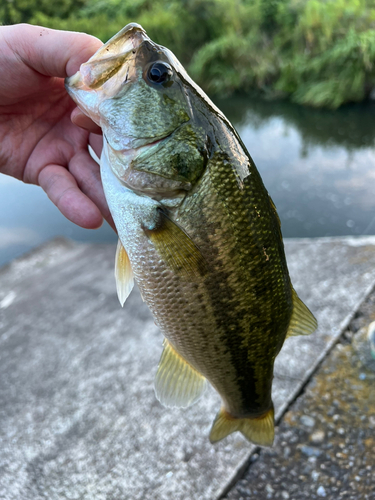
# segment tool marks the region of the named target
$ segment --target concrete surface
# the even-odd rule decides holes
[[[5,500],[76,499],[88,500],[159,499],[215,499],[222,495],[249,462],[253,448],[239,435],[233,435],[213,447],[208,440],[208,432],[219,405],[219,397],[211,390],[194,406],[186,410],[165,409],[156,401],[153,390],[153,379],[162,347],[162,336],[154,325],[150,313],[135,290],[122,311],[117,300],[113,275],[114,245],[81,245],[61,240],[55,241],[0,271],[0,498]],[[320,325],[318,332],[310,337],[288,339],[278,359],[274,384],[274,400],[278,417],[284,412],[349,323],[358,307],[375,284],[375,237],[285,241],[289,266],[295,288],[317,317]]]

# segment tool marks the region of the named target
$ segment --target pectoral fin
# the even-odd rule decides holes
[[[163,350],[155,380],[155,392],[158,399],[164,406],[171,407],[188,407],[197,401],[203,393],[206,387],[206,379],[196,370],[172,347],[168,341],[165,341]]]
[[[216,417],[210,433],[210,439],[211,443],[217,442],[228,436],[230,434],[237,431],[241,432],[249,441],[255,444],[263,446],[271,446],[274,439],[274,411],[272,407],[268,412],[261,416],[256,418],[234,418],[223,408],[221,408]]]
[[[183,276],[189,279],[193,279],[198,277],[203,276],[207,273],[207,264],[199,249],[191,239],[188,234],[173,221],[163,212],[159,210],[160,218],[160,223],[154,230],[144,229],[145,232],[154,245],[159,255],[174,272]]]
[[[294,289],[292,290],[293,296],[293,310],[286,338],[293,336],[304,335],[308,335],[314,332],[318,326],[317,321],[313,315],[303,302],[299,298],[297,294]]]
[[[134,284],[133,272],[131,266],[129,258],[125,249],[119,238],[116,252],[115,263],[115,273],[117,293],[121,306],[123,306],[126,300],[133,288]]]
[[[100,164],[100,159],[93,149],[89,144],[88,146],[88,150],[91,157],[99,166]]]

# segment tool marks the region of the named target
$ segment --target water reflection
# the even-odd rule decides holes
[[[375,148],[375,104],[348,106],[335,112],[304,108],[285,102],[268,102],[237,97],[229,102],[217,102],[221,109],[230,116],[250,152],[277,207],[282,223],[283,234],[287,237],[309,237],[316,236],[373,234],[375,230]]]
[[[276,205],[282,222],[282,230],[285,237],[312,237],[317,236],[375,234],[375,119],[375,104],[368,104],[348,106],[335,112],[304,108],[285,102],[269,102],[247,97],[237,97],[222,101],[215,101],[237,128],[255,162]],[[67,221],[52,204],[40,188],[24,184],[0,174],[0,265],[48,239],[60,235],[80,241],[116,241],[116,236],[106,223],[100,230],[91,231],[82,229]]]
[[[46,241],[57,236],[64,236],[79,241],[116,241],[116,236],[112,229],[106,224],[98,230],[92,231],[82,229],[68,221],[50,201],[45,193],[39,187],[22,183],[10,177],[0,174],[0,266]]]
[[[287,127],[297,130],[304,148],[311,146],[342,146],[348,151],[353,151],[359,148],[374,146],[375,138],[375,103],[369,102],[343,107],[335,111],[317,109],[299,106],[286,101],[268,101],[246,97],[238,96],[230,99],[214,101],[238,128],[248,125],[256,129],[260,128],[268,123],[270,119],[280,118]],[[300,154],[305,154],[303,149]]]

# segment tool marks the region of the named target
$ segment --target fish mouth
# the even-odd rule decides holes
[[[106,137],[109,146],[115,155],[118,156],[124,155],[128,157],[133,156],[135,157],[151,148],[156,149],[162,147],[169,138],[173,135],[174,131],[169,134],[161,137],[153,138],[123,138],[121,141],[123,147],[117,147],[112,144],[110,140]],[[124,143],[128,143],[129,147],[125,146],[124,148]]]
[[[133,169],[133,161],[140,159],[145,159],[151,156],[161,149],[171,137],[174,132],[160,138],[135,139],[136,147],[132,144],[132,140],[128,137],[129,147],[124,147],[123,145],[115,147],[109,137],[104,134],[105,141],[108,147],[108,153],[112,160],[110,161],[112,170],[119,179],[126,184],[126,180]]]
[[[172,139],[175,133],[181,126],[170,133],[162,137],[143,139],[137,139],[138,143],[138,147],[121,148],[115,149],[109,142],[107,136],[104,136],[109,164],[112,171],[123,185],[142,196],[148,196],[158,201],[175,199],[179,203],[191,186],[190,182],[172,179],[159,175],[155,172],[149,172],[137,169],[137,164],[132,162],[139,160],[142,161],[157,153],[166,143]]]
[[[95,90],[103,86],[104,83],[121,69],[131,59],[135,51],[144,40],[150,40],[143,28],[139,25],[135,23],[131,23],[126,26],[106,43],[86,62],[81,65],[79,71],[70,77],[65,79],[65,84],[68,92],[72,92],[76,89]]]
[[[157,139],[150,142],[147,142],[143,144],[141,144],[133,149],[138,150],[141,148],[150,147],[157,145],[161,145],[160,146],[163,144],[172,136],[173,132],[163,137]]]
[[[176,128],[162,136],[159,136],[151,138],[139,138],[127,137],[116,140],[116,136],[108,137],[108,135],[105,136],[108,145],[112,151],[119,159],[123,156],[126,158],[126,162],[139,157],[142,153],[146,157],[150,156],[163,147],[181,128],[185,126],[188,122],[184,122]],[[117,147],[113,142],[117,142]]]
[[[134,63],[138,47],[145,41],[151,41],[141,26],[135,23],[131,23],[126,26],[105,44],[86,62],[81,65],[79,71],[70,77],[65,79],[65,87],[70,96],[85,114],[89,116],[94,122],[101,126],[99,108],[100,103],[117,95],[124,84],[136,80],[137,76],[136,67]]]

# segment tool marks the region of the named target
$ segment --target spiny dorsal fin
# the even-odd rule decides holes
[[[299,298],[297,294],[293,288],[292,292],[293,304],[293,310],[286,338],[293,336],[304,335],[308,335],[314,332],[318,326],[317,321],[313,315],[307,307]]]
[[[121,306],[123,306],[127,298],[132,290],[134,283],[133,273],[128,255],[119,238],[116,252],[115,263],[115,273],[117,293]]]
[[[188,234],[166,215],[164,212],[160,211],[160,224],[153,230],[144,229],[147,235],[151,240],[160,256],[173,271],[189,279],[195,279],[206,274],[207,270],[207,264],[199,249],[191,239]]]
[[[155,392],[158,399],[164,406],[171,407],[188,407],[197,401],[203,393],[206,387],[206,379],[196,370],[178,353],[175,350],[166,339],[164,342],[164,349],[159,364],[155,380]]]
[[[221,408],[218,413],[213,424],[210,434],[210,439],[211,443],[217,442],[228,436],[230,434],[237,431],[241,432],[249,441],[255,444],[263,446],[271,446],[274,439],[274,412],[273,408],[260,417],[254,418],[234,418],[223,408]]]

